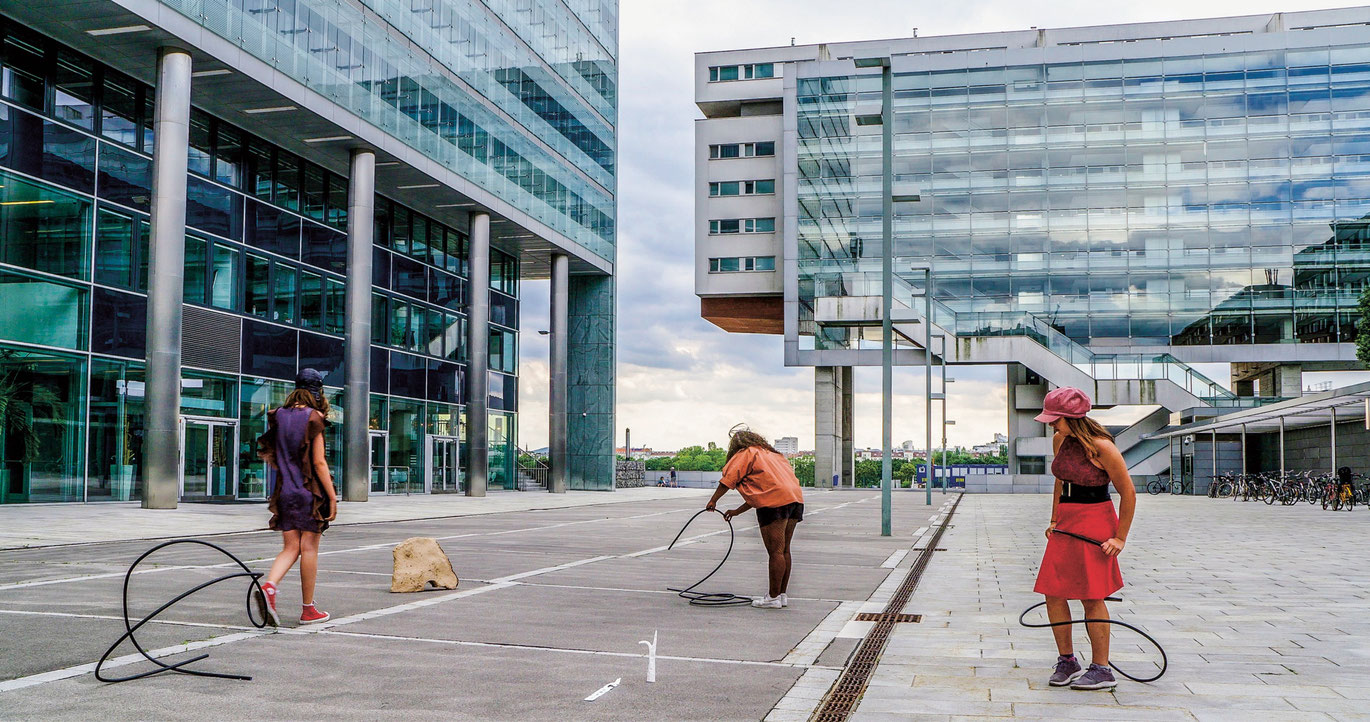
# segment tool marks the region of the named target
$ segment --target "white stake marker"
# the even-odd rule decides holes
[[[620,684],[622,680],[619,678],[614,681],[602,687],[584,699],[584,701],[591,702],[596,700]]]
[[[656,654],[658,630],[654,630],[653,639],[649,642],[645,640],[639,642],[639,644],[648,645],[648,650],[647,655],[648,659],[647,674],[647,683],[655,683],[656,663]]]

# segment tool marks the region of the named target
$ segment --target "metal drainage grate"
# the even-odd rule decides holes
[[[888,641],[888,637],[896,622],[920,621],[922,615],[908,615],[900,612],[917,586],[922,574],[957,508],[963,496],[958,496],[952,507],[932,537],[927,548],[923,549],[882,613],[863,613],[856,618],[876,622],[859,645],[856,652],[811,718],[809,722],[845,722],[859,702],[867,686],[870,677]]]
[[[921,622],[921,615],[915,614],[904,614],[902,613],[894,614],[884,612],[880,613],[860,613],[856,615],[855,621],[869,621],[876,622],[888,620],[893,623],[916,623]]]

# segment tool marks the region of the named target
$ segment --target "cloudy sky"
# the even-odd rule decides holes
[[[693,122],[701,116],[693,102],[693,53],[706,51],[797,44],[862,40],[911,35],[916,26],[919,36],[1167,20],[1314,9],[1360,4],[1333,0],[1157,0],[1137,4],[1068,0],[1028,3],[1006,0],[962,0],[952,3],[875,0],[838,4],[828,0],[621,0],[618,272],[619,276],[618,445],[623,445],[623,428],[632,428],[633,444],[668,449],[726,439],[726,430],[740,421],[771,437],[798,436],[801,448],[813,448],[813,369],[784,367],[778,336],[727,334],[701,318],[693,286]],[[524,282],[519,445],[534,449],[547,444],[547,342],[536,331],[547,328],[547,283]],[[957,367],[948,399],[949,417],[958,422],[948,433],[950,444],[972,445],[1007,431],[1003,367]],[[895,369],[894,442],[923,439],[920,371]],[[857,369],[856,445],[880,446],[879,369]],[[1206,365],[1201,369],[1225,384],[1226,365]]]

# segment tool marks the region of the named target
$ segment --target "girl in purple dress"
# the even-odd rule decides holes
[[[270,528],[282,532],[283,548],[261,583],[267,615],[273,625],[279,626],[277,607],[278,584],[298,559],[300,563],[301,594],[303,606],[300,624],[326,622],[331,615],[316,608],[313,597],[317,570],[319,541],[329,522],[337,516],[337,502],[332,477],[327,464],[323,433],[330,407],[323,394],[322,375],[314,369],[303,369],[297,377],[295,388],[280,408],[268,412],[268,432],[257,439],[258,455],[276,471],[276,482],[269,500]]]

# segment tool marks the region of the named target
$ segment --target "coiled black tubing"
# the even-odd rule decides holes
[[[695,591],[696,587],[700,586],[721,569],[726,562],[733,548],[735,540],[735,531],[731,521],[722,511],[706,508],[694,514],[685,524],[667,548],[669,551],[694,521],[700,516],[711,511],[723,516],[728,525],[729,535],[728,547],[721,561],[703,578],[686,588],[668,588],[668,591],[677,592],[680,597],[689,600],[690,605],[701,606],[725,606],[749,604],[754,600],[750,597],[726,593],[711,593]]]
[[[1135,632],[1145,639],[1159,651],[1161,658],[1160,670],[1152,677],[1137,677],[1125,671],[1110,660],[1108,665],[1123,676],[1131,680],[1144,683],[1155,681],[1165,674],[1168,664],[1168,659],[1164,649],[1157,640],[1138,627],[1115,619],[1094,619],[1090,618],[1076,619],[1060,622],[1032,623],[1026,622],[1026,616],[1031,612],[1047,604],[1043,601],[1029,607],[1022,612],[1019,621],[1020,625],[1029,628],[1049,628],[1087,623],[1109,624],[1126,628]],[[1102,542],[1079,534],[1054,528],[1052,533],[1072,537],[1102,547]],[[1113,596],[1105,598],[1105,601],[1123,601],[1120,597]]]
[[[251,680],[251,676],[203,671],[187,668],[190,664],[208,658],[208,653],[170,664],[164,663],[150,655],[136,639],[135,632],[162,613],[184,599],[206,588],[231,579],[246,577],[250,579],[246,595],[246,604],[249,621],[259,629],[267,626],[268,622],[264,613],[260,622],[254,615],[252,610],[254,594],[263,594],[259,581],[263,574],[251,571],[238,557],[218,545],[198,539],[179,539],[161,543],[144,552],[130,567],[124,578],[122,600],[122,615],[126,631],[105,652],[97,663],[94,674],[99,681],[110,683],[126,682],[171,671],[190,675],[228,679]],[[233,561],[241,570],[207,581],[181,593],[142,618],[135,624],[130,621],[128,595],[130,580],[138,566],[147,558],[159,550],[178,544],[197,544],[216,550]],[[123,677],[111,677],[102,673],[102,667],[111,655],[125,640],[129,641],[142,656],[158,668]]]

